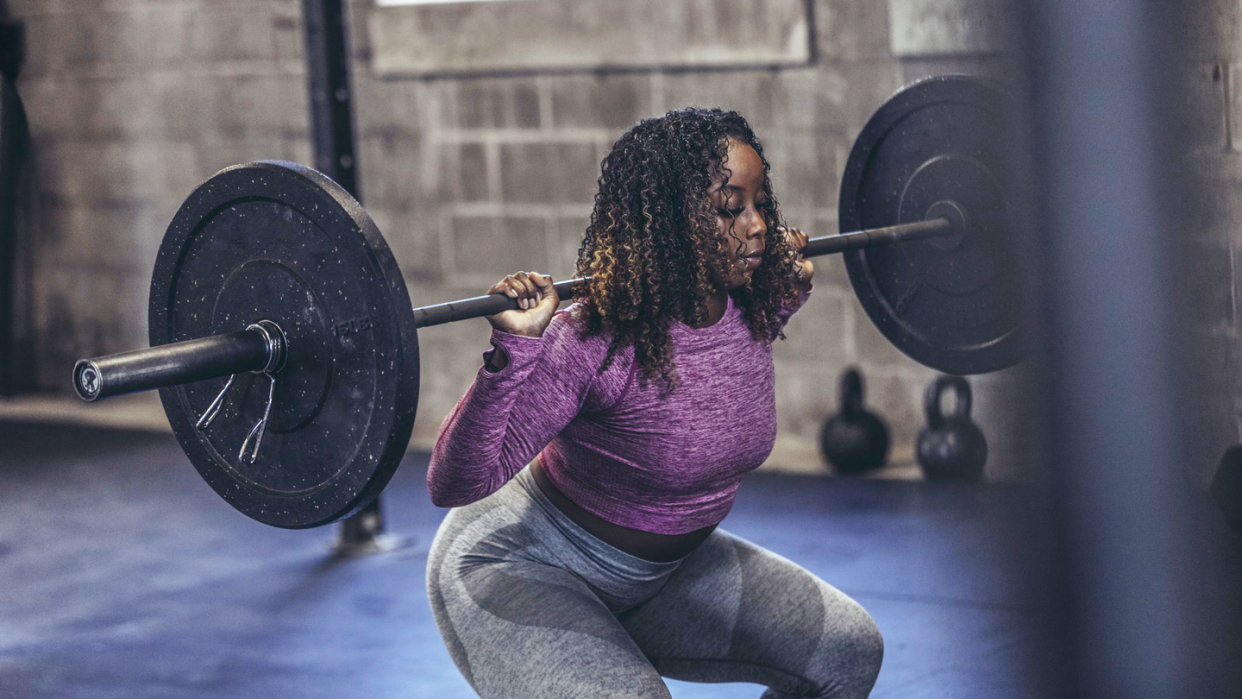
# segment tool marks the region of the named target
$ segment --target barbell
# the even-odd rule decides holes
[[[278,161],[261,161],[225,168],[200,185],[179,208],[161,241],[149,293],[149,348],[78,361],[73,371],[74,390],[85,401],[158,388],[165,412],[187,456],[209,485],[231,505],[260,522],[283,528],[311,528],[345,518],[369,503],[386,486],[404,454],[413,427],[419,390],[418,328],[485,316],[517,307],[517,301],[499,293],[413,309],[404,279],[386,242],[364,209],[343,188],[309,167]],[[810,239],[803,255],[844,254],[850,281],[869,317],[889,340],[913,359],[949,374],[983,373],[1011,366],[1021,358],[1020,329],[1008,241],[1002,95],[994,85],[972,77],[946,76],[915,82],[889,99],[868,122],[853,146],[843,175],[838,208],[841,234]],[[569,300],[582,278],[555,283],[560,298]]]

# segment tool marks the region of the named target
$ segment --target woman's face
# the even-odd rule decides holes
[[[723,164],[726,171],[716,175],[707,193],[716,212],[717,227],[723,241],[728,261],[729,278],[715,281],[726,290],[738,288],[748,283],[761,262],[765,248],[767,229],[762,210],[766,203],[766,196],[763,191],[764,173],[763,163],[756,151],[749,145],[729,138],[727,162]]]

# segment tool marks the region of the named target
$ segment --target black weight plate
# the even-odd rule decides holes
[[[847,270],[858,299],[877,328],[899,349],[918,362],[949,374],[978,374],[1010,367],[1021,359],[1021,327],[1014,261],[1010,245],[1011,219],[1006,193],[1004,97],[997,88],[979,78],[947,75],[914,83],[890,98],[871,118],[854,145],[844,171],[839,202],[839,220],[841,233],[936,218],[937,202],[954,201],[968,214],[965,236],[954,239],[926,239],[844,253]]]
[[[152,346],[240,330],[261,319],[276,322],[289,338],[287,363],[278,371],[270,419],[256,462],[247,465],[238,458],[242,443],[263,415],[269,390],[268,378],[254,374],[238,375],[219,415],[201,431],[195,424],[227,382],[225,378],[160,389],[161,398],[170,423],[185,452],[208,484],[231,505],[260,522],[283,528],[306,528],[330,523],[356,512],[381,492],[403,457],[413,426],[418,395],[418,347],[412,307],[401,272],[380,233],[365,211],[344,189],[316,171],[293,163],[263,161],[225,168],[201,185],[181,206],[163,238],[152,281],[148,328]]]

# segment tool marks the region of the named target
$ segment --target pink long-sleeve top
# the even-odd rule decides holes
[[[655,380],[640,384],[633,346],[618,351],[609,369],[599,374],[609,343],[609,332],[580,341],[574,304],[556,313],[540,338],[519,336],[492,329],[491,341],[509,353],[509,365],[495,373],[481,367],[472,385],[443,422],[429,463],[428,484],[433,503],[442,507],[468,504],[495,492],[538,454],[547,477],[578,506],[618,526],[663,534],[681,534],[719,523],[730,510],[742,476],[761,465],[775,444],[776,423],[771,339],[755,342],[730,294],[724,316],[708,328],[694,328],[674,320],[669,327],[681,387],[669,394]],[[779,312],[782,327],[810,295],[810,288]]]

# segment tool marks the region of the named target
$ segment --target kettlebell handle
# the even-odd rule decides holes
[[[941,396],[946,389],[952,388],[956,396],[956,404],[954,409],[947,419],[953,421],[967,420],[970,416],[972,404],[972,392],[968,381],[963,376],[941,375],[929,384],[925,394],[924,405],[928,426],[934,429],[939,429],[945,424],[946,418],[941,409]]]
[[[850,367],[841,376],[839,387],[839,399],[842,413],[848,415],[857,415],[863,411],[864,391],[863,381],[860,372],[854,367]]]

